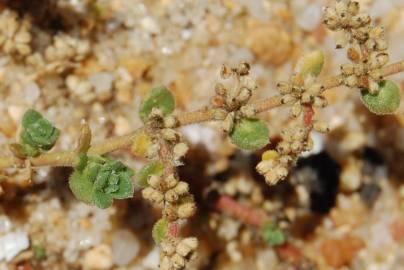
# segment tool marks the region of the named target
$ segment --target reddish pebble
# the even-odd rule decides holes
[[[276,247],[276,251],[277,251],[279,257],[283,260],[288,261],[294,263],[298,263],[301,259],[301,254],[299,250],[296,247],[289,243],[286,243],[282,245]]]
[[[390,231],[393,238],[396,242],[404,241],[404,218],[398,218],[398,219],[391,223],[389,227],[390,227]]]
[[[320,248],[322,254],[328,265],[337,268],[349,264],[359,250],[365,246],[363,240],[357,237],[347,235],[340,239],[328,239],[323,242]]]

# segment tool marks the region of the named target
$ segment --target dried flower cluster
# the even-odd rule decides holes
[[[221,74],[222,79],[228,79],[232,78],[235,84],[231,87],[226,87],[222,83],[218,83],[215,87],[216,94],[212,99],[212,104],[215,109],[215,118],[218,120],[223,120],[222,124],[222,128],[225,133],[230,133],[233,129],[235,122],[243,118],[252,118],[256,113],[253,107],[247,105],[251,97],[253,92],[257,87],[254,81],[249,77],[250,67],[248,63],[241,63],[239,66],[232,68],[225,66],[222,67]]]
[[[180,239],[168,236],[161,242],[161,248],[163,253],[161,257],[160,268],[162,270],[174,270],[185,269],[186,265],[188,261],[192,260],[195,255],[195,252],[198,245],[198,241],[195,237],[191,237]]]
[[[256,166],[257,171],[265,177],[266,182],[270,185],[275,185],[278,181],[283,179],[287,176],[290,169],[295,163],[302,152],[311,150],[313,142],[309,136],[310,132],[310,128],[306,127],[294,127],[287,130],[283,131],[281,135],[283,140],[277,145],[276,150],[271,150],[264,152],[261,162]]]
[[[338,1],[335,8],[329,7],[325,8],[324,21],[325,25],[331,30],[340,32],[341,37],[337,44],[336,48],[340,49],[348,46],[347,53],[348,58],[352,61],[352,64],[346,64],[341,67],[341,71],[344,78],[343,83],[349,87],[357,87],[368,90],[372,94],[377,94],[379,90],[379,84],[383,79],[381,68],[387,64],[389,60],[389,56],[387,52],[388,46],[384,36],[384,29],[380,26],[373,26],[370,16],[367,14],[360,13],[359,3],[355,1],[347,0]]]
[[[179,226],[179,222],[188,219],[194,215],[196,211],[196,205],[193,197],[189,192],[189,186],[187,182],[179,180],[174,168],[183,164],[181,160],[188,150],[188,146],[183,140],[181,133],[176,129],[178,126],[178,120],[170,114],[173,110],[175,105],[171,93],[163,87],[159,87],[152,90],[149,98],[143,102],[140,113],[142,118],[145,122],[145,132],[140,134],[135,143],[142,143],[146,145],[141,150],[137,145],[135,151],[142,151],[151,160],[158,160],[145,166],[142,173],[146,176],[146,186],[142,191],[142,195],[145,199],[162,208],[162,219],[155,226],[155,235],[161,235],[155,238],[156,242],[161,244],[162,250],[160,264],[161,269],[172,270],[184,269],[187,263],[192,257],[197,246],[197,239],[192,237],[181,239],[177,234],[176,229],[168,229],[171,227],[175,227]],[[167,233],[159,233],[159,231],[170,231]]]
[[[0,13],[0,46],[2,51],[7,54],[14,54],[22,56],[28,56],[31,52],[31,48],[30,44],[32,39],[30,31],[31,29],[31,22],[27,18],[19,19],[17,13],[10,10],[6,9]]]
[[[316,78],[321,71],[324,61],[324,57],[322,51],[316,51],[299,60],[297,68],[299,71],[291,76],[289,82],[280,82],[276,85],[282,97],[282,103],[285,104],[292,105],[291,114],[295,117],[299,117],[303,110],[304,106],[323,108],[328,105],[327,101],[323,95],[324,87],[319,83],[317,83]]]

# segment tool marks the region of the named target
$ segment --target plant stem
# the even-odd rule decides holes
[[[232,198],[228,196],[221,196],[217,201],[215,205],[216,209],[229,215],[240,220],[245,223],[253,226],[260,227],[264,222],[266,218],[262,213],[255,211],[255,210],[241,204]]]
[[[394,63],[383,68],[382,71],[383,76],[388,76],[396,74],[404,71],[404,61],[399,61],[401,62]]]
[[[101,155],[129,146],[143,128],[140,128],[127,135],[111,138],[89,148],[88,154]],[[35,158],[30,159],[32,167],[45,166],[72,166],[77,155],[76,151],[66,151],[62,152],[45,153]],[[214,120],[214,110],[210,108],[206,107],[205,108],[182,114],[177,117],[180,126]],[[251,104],[255,109],[257,113],[259,113],[273,109],[282,105],[280,94],[266,99],[253,102]],[[17,158],[11,156],[9,157],[0,157],[0,168],[18,167],[20,168],[25,166],[23,161]],[[382,69],[382,73],[384,76],[388,76],[402,72],[404,72],[404,61],[400,61],[389,65]],[[343,76],[339,75],[326,78],[321,83],[326,90],[341,85],[342,77]]]

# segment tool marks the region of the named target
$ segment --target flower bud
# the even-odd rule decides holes
[[[196,207],[194,202],[187,202],[182,204],[178,207],[178,211],[177,211],[179,218],[185,219],[189,218],[194,215],[194,214],[196,211]]]
[[[174,254],[171,258],[171,259],[174,269],[183,269],[185,267],[186,261],[183,257],[178,254]]]
[[[179,143],[175,145],[173,149],[174,156],[176,159],[180,159],[182,157],[187,153],[189,148],[187,144],[183,143]]]

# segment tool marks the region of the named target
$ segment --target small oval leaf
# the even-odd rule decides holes
[[[112,159],[99,156],[88,156],[84,154],[80,154],[79,158],[75,161],[75,169],[69,180],[69,186],[76,198],[87,203],[95,205],[100,208],[106,208],[112,205],[113,199],[122,199],[132,197],[134,191],[131,178],[134,173],[132,170],[120,162]]]
[[[152,236],[156,244],[158,244],[162,242],[162,241],[166,236],[168,231],[168,227],[169,223],[167,219],[162,218],[156,222],[153,227],[152,232]]]
[[[242,149],[254,151],[262,148],[269,143],[269,131],[267,125],[261,121],[257,119],[243,119],[240,121],[236,122],[233,129],[230,134],[231,141],[236,145]]]
[[[163,174],[164,166],[162,163],[158,162],[153,162],[146,165],[139,171],[138,178],[138,184],[143,187],[147,187],[149,178],[153,175],[157,175],[160,176]]]
[[[150,94],[148,98],[142,102],[139,113],[142,120],[146,122],[153,108],[159,108],[164,115],[168,115],[174,110],[175,106],[175,100],[171,92],[167,88],[162,86],[163,87],[157,87],[152,89]]]
[[[284,243],[285,243],[285,236],[281,229],[276,226],[276,225],[271,223],[267,223],[262,226],[262,235],[265,241],[272,246],[281,245]]]
[[[394,82],[386,80],[379,83],[379,90],[378,94],[373,95],[368,92],[370,91],[364,90],[361,93],[361,99],[364,105],[372,112],[379,115],[395,113],[400,105],[401,97],[401,92],[398,86]]]
[[[314,77],[317,77],[320,73],[323,67],[324,63],[324,55],[322,51],[320,50],[316,50],[302,57],[298,62],[297,67],[297,71],[303,78],[304,79],[308,76],[310,75]]]
[[[22,122],[22,126],[23,128],[20,137],[21,142],[23,143],[42,150],[50,150],[56,142],[61,132],[56,128],[46,119],[38,112],[31,109],[26,111],[23,117]]]

